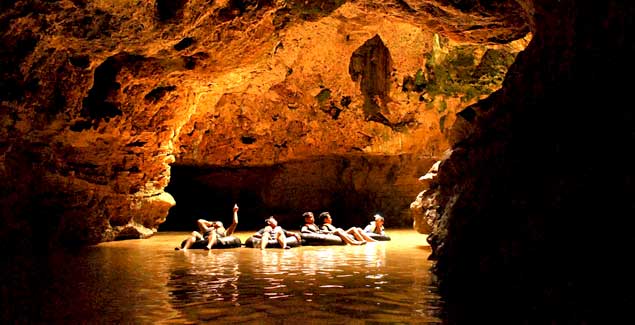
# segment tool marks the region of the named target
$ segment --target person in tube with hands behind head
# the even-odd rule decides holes
[[[380,235],[385,235],[384,226],[384,218],[380,215],[375,213],[374,217],[374,221],[372,221],[364,228],[364,232],[367,233],[372,233]]]
[[[292,232],[286,230],[279,226],[277,220],[272,216],[271,216],[265,220],[267,226],[261,229],[252,236],[257,238],[261,238],[261,249],[264,250],[268,243],[269,239],[275,239],[279,244],[281,248],[289,250],[290,246],[286,245],[286,240],[287,236],[295,236],[299,242],[301,242],[301,238],[299,234]]]

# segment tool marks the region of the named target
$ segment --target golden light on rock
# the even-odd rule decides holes
[[[150,2],[104,1],[77,3],[64,1],[49,5],[40,15],[15,19],[7,43],[24,47],[23,55],[14,59],[19,68],[6,75],[21,84],[13,94],[5,90],[4,102],[13,116],[5,119],[3,132],[32,155],[38,156],[39,173],[31,179],[45,192],[56,191],[62,196],[84,191],[86,198],[67,210],[81,209],[92,216],[62,223],[58,231],[65,236],[92,243],[114,239],[123,230],[126,238],[134,237],[135,228],[143,238],[156,231],[176,202],[165,190],[171,181],[171,165],[249,168],[325,159],[324,172],[346,160],[350,166],[385,155],[390,163],[376,171],[366,167],[351,171],[351,185],[368,176],[388,180],[376,206],[390,206],[398,224],[404,224],[409,215],[408,204],[421,189],[416,179],[419,170],[427,168],[449,145],[446,134],[455,121],[455,113],[499,88],[506,69],[522,48],[511,42],[527,34],[526,28],[499,15],[501,34],[513,35],[496,43],[469,32],[449,31],[440,18],[415,9],[423,3],[410,3],[414,11],[374,2],[316,3],[275,2],[238,6],[233,2]],[[483,18],[452,11],[456,23],[480,25]],[[12,149],[6,151],[18,165],[24,162],[26,155]],[[284,187],[302,181],[290,176]],[[337,182],[321,181],[325,190]],[[371,192],[355,186],[355,191]]]

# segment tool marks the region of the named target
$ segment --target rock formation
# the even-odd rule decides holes
[[[635,6],[621,1],[591,2],[562,0],[558,1],[518,1],[524,9],[533,35],[532,41],[511,66],[501,89],[487,98],[461,111],[449,134],[452,144],[449,156],[441,162],[432,188],[440,216],[435,221],[429,239],[436,259],[435,270],[448,303],[449,323],[553,324],[614,323],[626,316],[633,304],[632,268],[627,260],[634,243],[629,220],[634,213],[633,155],[622,155],[634,147],[632,109],[626,103],[630,85],[627,81],[633,71],[633,15]]]
[[[481,316],[495,324],[492,315],[525,318],[519,323],[605,323],[633,304],[632,269],[623,263],[634,246],[628,220],[635,214],[633,204],[633,114],[628,105],[632,74],[634,5],[625,1],[531,0],[503,1],[247,1],[159,0],[152,2],[52,1],[24,0],[0,3],[0,23],[4,47],[0,51],[0,166],[2,222],[0,238],[19,246],[66,243],[89,244],[119,238],[143,238],[154,233],[176,203],[166,191],[173,167],[211,169],[211,173],[195,177],[223,183],[229,179],[210,177],[235,167],[240,174],[251,168],[265,168],[263,175],[283,175],[258,185],[297,189],[304,167],[314,168],[308,181],[326,191],[339,187],[352,194],[366,185],[373,168],[356,172],[349,166],[368,166],[369,157],[391,157],[395,168],[379,168],[381,179],[390,179],[388,201],[420,192],[416,180],[400,187],[396,180],[425,173],[436,160],[443,159],[427,195],[429,203],[414,209],[433,208],[435,213],[427,219],[435,266],[453,318],[449,323],[474,322]],[[256,199],[271,205],[292,202],[295,191],[275,193],[265,192]],[[349,176],[345,187],[333,181],[343,173]],[[321,175],[337,175],[322,183]]]
[[[420,189],[416,179],[449,146],[445,134],[454,121],[456,112],[499,88],[508,66],[531,37],[518,5],[453,7],[443,2],[391,1],[379,4],[372,1],[200,1],[107,2],[74,0],[50,1],[29,0],[3,4],[0,19],[4,47],[0,53],[2,121],[0,151],[0,178],[6,186],[0,197],[3,209],[2,239],[35,238],[45,243],[90,244],[108,240],[150,237],[180,201],[164,190],[171,180],[171,167],[208,169],[233,168],[241,172],[262,168],[294,170],[317,168],[310,173],[287,173],[269,183],[258,183],[249,195],[263,211],[298,213],[304,204],[319,210],[333,208],[334,196],[356,195],[359,206],[340,209],[344,221],[362,223],[380,207],[393,226],[409,224],[408,204]],[[295,191],[306,183],[331,196],[319,198]],[[208,190],[219,190],[214,184],[228,182],[219,178],[202,177],[211,184]],[[255,214],[241,220],[245,223],[263,218]],[[285,211],[279,207],[299,201]],[[376,169],[377,160],[388,163]],[[219,201],[209,205],[233,204]]]

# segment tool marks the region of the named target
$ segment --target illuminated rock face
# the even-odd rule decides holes
[[[499,88],[506,69],[529,40],[520,7],[511,2],[500,7],[474,6],[455,9],[440,2],[408,1],[383,2],[365,1],[192,1],[119,2],[71,1],[21,1],[3,5],[0,22],[4,47],[0,52],[1,108],[0,178],[6,186],[0,196],[3,213],[2,239],[33,238],[44,243],[93,243],[122,238],[144,238],[155,233],[177,201],[164,189],[170,183],[170,166],[217,168],[252,168],[317,160],[332,161],[342,156],[385,157],[387,161],[400,161],[400,168],[382,168],[380,173],[350,172],[353,186],[369,193],[382,187],[363,177],[409,181],[388,182],[382,193],[367,195],[384,201],[359,207],[366,212],[375,206],[388,206],[395,224],[408,224],[408,199],[421,190],[416,179],[449,145],[445,135],[455,119],[456,112]],[[320,169],[310,181],[328,190],[333,179],[319,183]],[[304,180],[291,177],[279,185],[290,189]],[[272,197],[266,207],[280,205]]]

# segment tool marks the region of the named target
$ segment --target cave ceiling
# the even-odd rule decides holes
[[[156,229],[174,202],[164,190],[170,179],[170,165],[213,166],[258,166],[327,155],[389,155],[412,154],[433,159],[449,147],[445,134],[458,111],[499,88],[509,65],[531,39],[524,9],[515,1],[268,1],[204,1],[200,0],[114,1],[19,1],[2,4],[0,19],[4,49],[0,50],[3,178],[13,184],[35,167],[41,180],[65,194],[81,192],[94,214],[88,227],[97,241],[116,237],[115,228],[132,224],[143,229]],[[85,208],[81,203],[68,203],[78,210]]]

